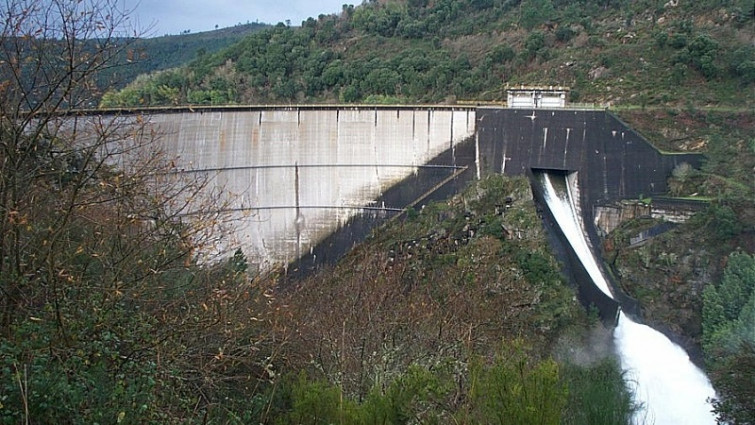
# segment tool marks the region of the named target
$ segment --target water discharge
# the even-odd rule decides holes
[[[634,383],[635,400],[644,403],[645,411],[638,412],[635,422],[662,425],[680,424],[699,425],[716,423],[709,400],[716,395],[704,373],[692,363],[684,350],[670,341],[666,336],[648,326],[636,323],[621,313],[618,324],[614,332],[614,339],[623,369],[627,371],[629,381]]]
[[[716,395],[706,375],[691,362],[686,352],[662,334],[647,326],[634,322],[621,312],[614,334],[615,347],[633,391],[636,402],[641,403],[643,407],[634,418],[635,424],[677,425],[682,424],[700,425],[716,423],[709,400]],[[554,186],[554,176],[542,172],[540,179],[546,203],[567,239],[597,286],[605,293],[613,298],[611,291],[587,244],[574,207],[570,199],[567,183],[560,192]]]

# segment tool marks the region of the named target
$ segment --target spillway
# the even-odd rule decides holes
[[[636,424],[674,425],[678,424],[693,425],[716,424],[710,401],[716,395],[708,379],[702,371],[693,364],[685,351],[662,334],[647,326],[634,322],[621,311],[614,333],[615,347],[628,381],[632,386],[635,401],[642,406],[633,419]],[[569,194],[569,185],[564,181],[564,190],[558,192],[554,184],[554,176],[545,172],[536,174],[542,188],[545,202],[568,241],[597,287],[613,299],[612,292],[585,239],[582,227],[579,223],[579,216]]]

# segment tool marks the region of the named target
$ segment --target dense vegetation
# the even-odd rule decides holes
[[[611,333],[578,305],[547,245],[526,181],[495,177],[481,181],[447,202],[428,206],[388,225],[334,266],[293,286],[279,288],[274,276],[249,276],[243,252],[218,262],[199,261],[196,253],[223,236],[223,217],[206,208],[187,210],[185,200],[204,188],[203,180],[178,180],[164,172],[171,159],[161,156],[139,117],[70,128],[57,114],[91,104],[99,95],[89,90],[120,60],[140,59],[114,30],[123,18],[108,0],[96,1],[94,10],[82,13],[80,1],[55,0],[53,9],[32,0],[14,0],[6,4],[1,42],[0,142],[0,423],[470,423],[627,424],[634,409],[620,369],[608,350]],[[104,105],[151,105],[236,102],[501,100],[501,82],[571,84],[573,99],[646,105],[675,105],[649,113],[627,110],[624,116],[671,149],[705,150],[710,158],[702,170],[678,169],[670,181],[675,196],[703,195],[712,203],[689,223],[638,248],[628,246],[628,237],[648,223],[632,222],[613,236],[609,258],[623,287],[646,306],[646,317],[701,345],[720,396],[716,406],[721,419],[738,424],[753,423],[753,236],[755,229],[752,176],[755,147],[751,113],[699,112],[700,106],[751,106],[753,52],[746,36],[752,27],[751,5],[744,1],[680,3],[672,7],[656,1],[413,1],[372,3],[303,22],[301,28],[278,27],[256,33],[218,53],[203,53],[188,66],[145,77],[103,99]],[[507,196],[512,201],[508,209],[498,207]],[[97,46],[78,42],[97,38]],[[674,132],[656,124],[668,121]]]
[[[659,0],[627,1],[582,0],[578,1],[528,0],[522,1],[450,0],[410,0],[406,1],[371,1],[359,7],[345,5],[341,14],[307,19],[297,29],[283,25],[255,34],[215,54],[203,56],[184,67],[153,75],[103,99],[102,106],[252,103],[327,102],[439,102],[459,100],[498,101],[505,99],[504,85],[535,84],[571,86],[571,100],[609,104],[654,105],[752,105],[752,96],[744,96],[755,85],[755,49],[752,45],[753,6],[748,0],[667,2]]]
[[[284,423],[330,423],[342,420],[346,423],[504,423],[517,417],[516,423],[608,423],[626,423],[634,409],[619,368],[606,349],[611,335],[574,300],[574,292],[564,283],[554,257],[549,253],[526,179],[511,179],[495,176],[480,182],[447,203],[434,204],[382,229],[335,266],[299,283],[285,298],[285,320],[278,323],[291,330],[282,357],[281,369],[306,372],[281,383],[286,398],[278,401]],[[495,206],[507,197],[514,200],[505,212]]]
[[[703,318],[703,347],[721,397],[716,406],[721,419],[730,423],[755,423],[755,411],[752,400],[755,399],[755,388],[751,385],[755,379],[755,324],[755,257],[745,252],[735,252],[730,257],[720,284],[707,286],[704,291]]]

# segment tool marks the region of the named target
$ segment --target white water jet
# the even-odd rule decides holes
[[[686,352],[661,333],[645,325],[639,324],[626,317],[622,311],[619,316],[618,324],[614,332],[614,341],[623,368],[626,372],[629,382],[634,384],[633,390],[635,401],[643,405],[634,418],[635,424],[676,425],[704,425],[716,423],[709,400],[715,396],[715,392],[705,374],[691,362]],[[542,183],[545,201],[567,239],[597,286],[613,299],[611,291],[587,244],[575,210],[568,194],[559,195],[553,186],[550,175],[543,173]]]
[[[621,313],[614,335],[614,339],[621,361],[622,368],[627,371],[628,381],[634,385],[635,400],[643,403],[646,410],[638,412],[634,422],[638,424],[642,423],[661,425],[670,424],[699,425],[716,423],[709,400],[715,393],[706,375],[690,361],[689,357],[683,349],[669,340],[666,336],[645,325],[636,323]]]
[[[591,252],[583,235],[577,216],[571,203],[569,193],[564,193],[559,195],[553,186],[550,175],[544,173],[543,183],[545,191],[545,199],[548,206],[565,236],[576,252],[587,271],[601,291],[613,299],[613,296],[607,283],[602,277],[602,273],[599,268],[596,262],[591,260],[585,261],[584,255],[586,252],[591,259],[592,257]],[[600,276],[600,279],[595,279],[594,276]]]

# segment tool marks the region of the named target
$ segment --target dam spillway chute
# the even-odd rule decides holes
[[[592,252],[586,241],[575,202],[572,193],[573,187],[569,185],[567,175],[544,171],[536,173],[542,185],[545,199],[556,222],[567,240],[572,246],[580,261],[591,276],[602,275],[597,263],[589,258],[586,254]],[[606,296],[613,298],[613,293],[605,280],[601,279],[593,282]]]
[[[580,222],[579,208],[570,192],[575,194],[577,189],[568,185],[569,172],[565,170],[533,170],[533,193],[545,207],[544,212],[548,217],[546,222],[552,231],[552,240],[564,261],[565,271],[578,290],[580,301],[588,308],[596,308],[601,319],[609,326],[614,326],[617,320],[620,307],[618,302],[614,299],[610,288],[605,281],[596,282],[592,276],[602,274],[597,264],[589,255],[592,251],[583,235],[582,226]]]
[[[625,371],[636,401],[642,407],[634,416],[634,424],[674,425],[678,424],[701,425],[716,424],[715,416],[712,412],[711,399],[715,398],[715,393],[707,377],[690,359],[684,349],[670,341],[668,337],[648,326],[636,322],[619,310],[614,335],[614,341],[616,352]],[[614,298],[611,288],[602,272],[586,239],[584,230],[580,224],[580,211],[569,194],[573,191],[565,172],[539,171],[533,173],[549,212],[556,221],[570,248],[590,275],[595,287],[607,296]]]

